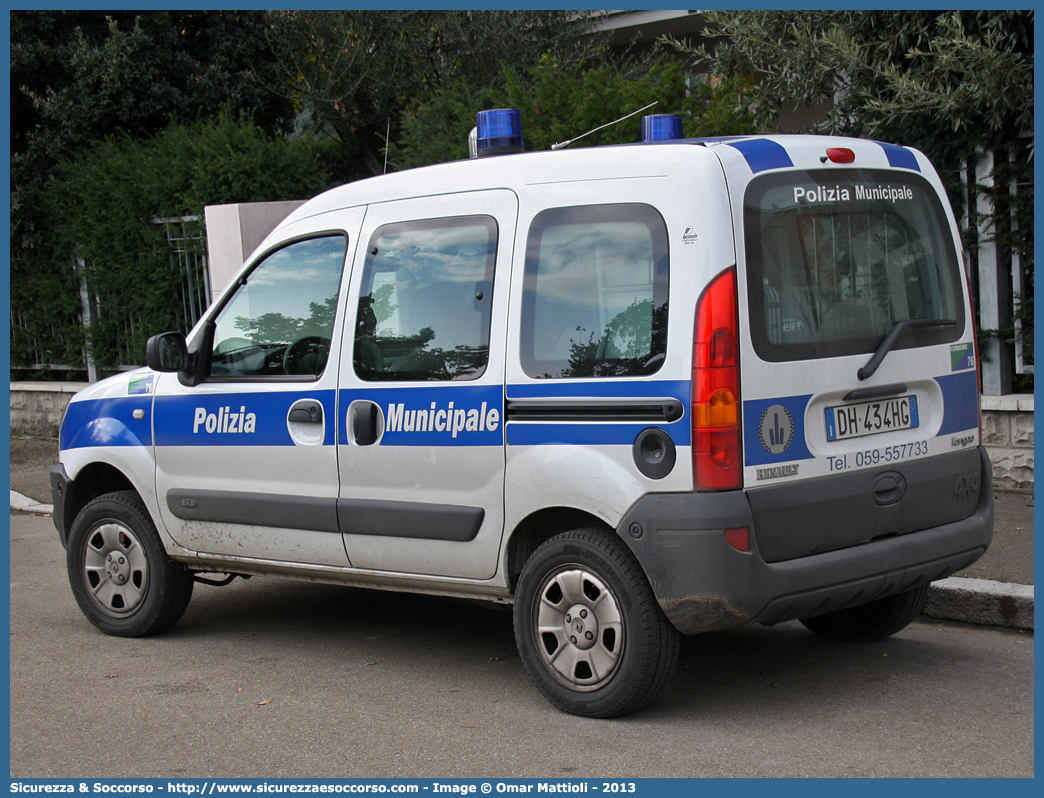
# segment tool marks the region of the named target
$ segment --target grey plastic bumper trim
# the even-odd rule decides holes
[[[745,493],[739,491],[711,494],[649,494],[634,505],[617,528],[619,536],[629,544],[643,567],[661,607],[678,630],[686,634],[723,629],[753,621],[768,623],[806,617],[863,603],[949,576],[979,559],[992,540],[994,512],[990,461],[980,446],[981,490],[975,511],[967,518],[895,537],[885,538],[841,549],[775,563],[766,563],[757,548],[757,534]],[[750,531],[750,552],[740,552],[728,545],[723,530],[746,526]]]
[[[60,538],[63,548],[67,548],[68,527],[65,522],[65,501],[68,494],[71,481],[63,465],[59,463],[50,469],[50,478],[52,502],[52,520]]]

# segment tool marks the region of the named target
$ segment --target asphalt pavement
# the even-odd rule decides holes
[[[997,491],[995,528],[992,546],[980,560],[949,578],[933,583],[924,613],[932,618],[1033,630],[1034,590],[1034,498],[1030,493]],[[11,470],[11,512],[50,514],[49,469],[58,459],[58,441],[51,439],[12,439],[10,456]]]
[[[68,584],[65,559],[49,517],[10,515],[10,774],[11,778],[153,778],[161,796],[166,781],[193,778],[423,778],[444,782],[464,778],[590,779],[595,794],[603,781],[637,777],[836,777],[1032,778],[1034,774],[1034,632],[921,618],[889,639],[861,645],[823,640],[793,621],[766,628],[758,624],[683,638],[677,671],[658,700],[635,715],[613,720],[581,718],[555,710],[529,681],[515,648],[511,615],[478,602],[268,578],[238,579],[226,587],[197,585],[185,616],[163,634],[142,638],[109,637],[96,630],[79,611]]]

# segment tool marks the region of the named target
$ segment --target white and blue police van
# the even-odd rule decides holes
[[[67,554],[71,588],[87,619],[108,635],[137,636],[160,632],[182,617],[196,582],[266,575],[513,604],[515,635],[524,666],[547,700],[569,713],[609,718],[645,706],[667,685],[677,662],[680,635],[795,619],[825,638],[868,642],[896,633],[918,616],[929,584],[974,563],[991,542],[994,515],[990,462],[982,447],[973,315],[958,229],[936,170],[914,149],[874,141],[810,136],[758,136],[704,140],[671,139],[652,116],[650,142],[523,154],[516,113],[499,110],[478,115],[477,158],[363,180],[323,193],[298,208],[271,233],[189,335],[166,333],[149,340],[146,368],[104,380],[75,395],[61,428],[60,463],[52,472],[54,521]]]

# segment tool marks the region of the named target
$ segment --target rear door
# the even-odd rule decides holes
[[[349,299],[350,317],[344,333],[338,403],[341,423],[337,447],[340,478],[338,516],[352,566],[369,570],[484,579],[495,575],[503,525],[504,465],[504,329],[518,201],[512,191],[496,190],[401,201],[372,206],[367,213]]]
[[[975,494],[953,499],[954,480],[978,470],[978,398],[971,314],[953,219],[935,172],[922,156],[904,148],[861,141],[804,138],[748,141],[718,147],[736,197],[734,216],[743,241],[738,293],[744,319],[741,358],[744,483],[756,516],[761,554],[771,561],[852,545],[883,535],[904,533],[965,517],[975,508]],[[831,156],[828,147],[843,148],[847,153]]]

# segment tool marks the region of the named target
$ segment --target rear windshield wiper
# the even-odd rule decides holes
[[[869,362],[858,370],[857,375],[859,380],[866,380],[874,374],[903,331],[909,327],[921,327],[952,326],[957,324],[956,320],[942,319],[907,319],[898,322],[889,332],[877,349]]]

